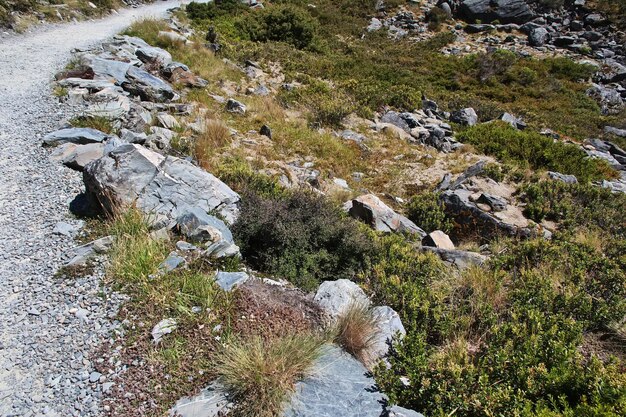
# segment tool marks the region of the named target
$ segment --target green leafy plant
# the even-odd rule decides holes
[[[410,199],[407,205],[407,217],[424,230],[429,233],[435,230],[440,230],[449,233],[454,223],[445,215],[445,208],[442,202],[440,202],[438,194],[433,192],[426,192],[414,196]]]

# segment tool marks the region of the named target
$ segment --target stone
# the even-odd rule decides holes
[[[309,376],[296,384],[294,395],[283,413],[284,417],[336,416],[347,417],[379,417],[383,411],[382,402],[387,398],[375,389],[375,382],[363,364],[336,346],[329,345],[323,348],[323,354],[313,365]]]
[[[469,179],[479,174],[483,171],[487,161],[486,160],[482,160],[477,163],[473,165],[468,168],[460,175],[453,181],[450,181],[452,177],[450,173],[447,173],[442,180],[438,185],[436,189],[438,191],[443,191],[448,189],[453,190],[460,186]]]
[[[176,319],[172,318],[167,318],[162,320],[154,326],[151,332],[152,339],[154,344],[158,344],[164,336],[173,332],[177,327],[177,323]]]
[[[488,23],[497,20],[501,23],[515,23],[522,24],[534,18],[535,14],[524,0],[462,0],[459,9],[459,14],[469,22],[475,22],[477,19],[484,23]]]
[[[488,205],[493,211],[502,211],[506,209],[508,204],[506,200],[500,197],[486,193],[482,193],[476,202]]]
[[[176,128],[180,126],[180,125],[177,119],[173,116],[167,113],[161,113],[157,114],[157,119],[159,123],[163,128],[170,129]],[[175,133],[173,132],[172,136],[168,139],[172,140],[171,139]]]
[[[324,281],[319,287],[315,295],[314,300],[331,319],[336,319],[348,309],[352,305],[357,305],[370,306],[370,300],[361,288],[355,283],[347,279],[340,279],[333,281]]]
[[[372,309],[372,313],[376,319],[377,331],[370,347],[366,355],[370,358],[375,361],[384,357],[388,354],[390,344],[396,337],[401,338],[406,335],[406,331],[397,312],[390,307],[386,306],[377,306]]]
[[[206,256],[218,258],[233,256],[240,256],[240,252],[238,247],[235,243],[231,232],[223,221],[214,216],[209,215],[202,209],[198,207],[186,207],[181,210],[181,214],[176,220],[176,226],[179,232],[194,242],[203,243],[206,248],[203,253]]]
[[[559,181],[563,182],[567,184],[574,184],[578,183],[576,176],[572,175],[567,175],[556,172],[548,171],[548,175],[550,179]]]
[[[477,33],[494,31],[497,28],[493,25],[489,24],[467,24],[464,28],[464,30],[468,33],[474,34]]]
[[[155,47],[144,47],[136,50],[135,53],[138,58],[144,63],[151,64],[156,64],[160,67],[165,66],[172,62],[172,58],[171,54],[167,51],[161,48]]]
[[[98,382],[99,381],[101,376],[103,375],[98,372],[94,371],[95,372],[91,372],[89,376],[89,382],[94,383]]]
[[[110,136],[105,133],[95,129],[89,128],[72,128],[59,129],[58,131],[52,132],[46,135],[43,140],[43,144],[49,146],[54,146],[66,143],[73,143],[82,145],[92,143],[101,143],[108,139]]]
[[[174,42],[186,43],[188,39],[184,36],[172,31],[159,31],[157,36],[160,38],[168,40]]]
[[[91,162],[101,158],[104,154],[105,145],[101,143],[93,143],[82,145],[78,145],[71,143],[66,143],[63,147],[59,149],[60,152],[56,152],[51,155],[52,159],[60,161],[66,166],[77,171],[82,172],[85,166]]]
[[[623,98],[617,90],[613,88],[594,83],[586,92],[587,95],[591,97],[599,103],[603,115],[619,114],[625,106]]]
[[[121,119],[129,113],[131,108],[131,102],[129,98],[118,94],[117,96],[90,104],[88,108],[85,111],[85,116],[94,118],[97,117],[108,119],[110,120]]]
[[[83,175],[87,198],[93,207],[111,213],[117,207],[134,206],[152,215],[155,228],[175,224],[177,218],[189,207],[197,207],[205,212],[217,212],[227,223],[232,224],[238,215],[238,207],[239,195],[233,191],[225,184],[211,174],[185,160],[171,156],[166,157],[136,144],[126,144],[118,147],[101,158],[87,165],[84,170]]]
[[[94,74],[94,80],[105,80],[119,86],[120,85],[127,80],[126,75],[128,70],[133,66],[129,63],[115,60],[105,59],[91,55],[86,55],[81,58],[81,63],[90,69],[91,69]]]
[[[236,287],[243,284],[249,279],[249,275],[244,272],[228,272],[220,271],[216,273],[215,280],[216,284],[223,290],[227,292],[232,291]]]
[[[208,81],[197,76],[192,72],[189,69],[186,65],[177,62],[173,62],[164,67],[162,71],[163,76],[167,78],[168,81],[174,84],[181,84],[193,88],[203,88],[208,85]]]
[[[466,126],[474,126],[478,121],[478,116],[473,108],[466,108],[455,111],[451,114],[450,119],[452,122],[460,124]]]
[[[422,251],[431,252],[437,255],[445,262],[461,270],[462,270],[474,265],[483,265],[488,260],[487,256],[478,253],[459,250],[453,250],[433,247],[423,246]]]
[[[185,397],[178,400],[174,406],[169,412],[169,416],[190,417],[220,417],[227,414],[232,405],[228,399],[228,395],[225,389],[217,383],[213,383],[204,389],[197,395],[193,397]]]
[[[393,406],[388,408],[384,417],[424,417],[423,414],[419,413],[418,412],[401,407],[397,406]]]
[[[358,144],[360,144],[367,140],[367,138],[363,135],[352,130],[347,129],[340,132],[339,135],[342,139],[352,141]]]
[[[528,126],[522,120],[511,114],[505,112],[500,116],[499,120],[500,120],[509,124],[513,127],[519,130],[523,130]]]
[[[377,18],[373,17],[375,18],[372,18],[366,30],[369,32],[372,32],[380,30],[383,26],[382,22]]]
[[[242,114],[242,115],[246,113],[246,106],[242,103],[238,101],[231,98],[226,102],[226,110],[229,112],[233,113]]]
[[[604,132],[610,134],[621,137],[626,138],[626,129],[621,129],[609,126],[605,126],[604,128]]]
[[[271,128],[267,125],[264,124],[260,129],[259,132],[260,135],[268,137],[271,141],[272,137],[272,133]]]
[[[137,133],[128,129],[122,128],[119,133],[122,141],[128,143],[132,143],[141,144],[145,143],[147,139],[147,136],[145,132]]]
[[[449,236],[442,231],[437,230],[430,233],[422,239],[422,245],[426,246],[439,248],[443,249],[454,250],[455,247]]]
[[[347,210],[351,216],[362,221],[370,226],[377,231],[415,234],[424,237],[426,233],[406,217],[399,214],[394,211],[375,195],[371,194],[367,194],[358,197],[352,201]]]
[[[531,30],[528,36],[528,41],[531,46],[538,47],[544,46],[548,41],[550,36],[548,30],[543,27],[542,27],[532,29]]]
[[[126,74],[127,81],[122,82],[122,87],[133,95],[138,96],[143,100],[158,102],[165,102],[176,98],[176,94],[170,85],[166,82],[152,75],[144,70],[134,67],[130,67]]]
[[[66,263],[66,267],[85,265],[88,260],[99,254],[107,253],[112,247],[114,240],[114,236],[106,236],[75,248],[71,250],[71,255],[72,257],[70,261]]]
[[[70,238],[74,236],[83,226],[83,222],[81,220],[81,224],[77,225],[77,226],[70,224],[66,222],[58,222],[55,226],[52,232],[54,234],[63,235]]]
[[[185,264],[186,262],[185,258],[181,256],[175,251],[172,251],[168,256],[158,267],[159,271],[164,274],[170,272],[179,267]]]

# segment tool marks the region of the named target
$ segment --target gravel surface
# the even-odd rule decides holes
[[[81,175],[49,160],[50,149],[41,148],[41,138],[71,116],[72,109],[65,105],[61,106],[50,93],[50,79],[71,57],[70,50],[87,48],[121,31],[135,18],[145,16],[162,16],[167,9],[178,5],[180,1],[161,1],[151,5],[123,11],[102,20],[63,25],[52,25],[40,28],[27,35],[3,37],[0,43],[0,416],[93,416],[99,414],[99,398],[103,389],[108,389],[107,376],[95,373],[92,354],[104,339],[112,337],[116,324],[113,319],[121,298],[100,286],[101,272],[81,278],[63,279],[53,277],[55,272],[67,259],[69,250],[77,244],[69,237],[57,232],[69,228],[62,224],[53,232],[59,221],[78,226],[79,220],[72,218],[68,211],[68,203],[81,189]]]

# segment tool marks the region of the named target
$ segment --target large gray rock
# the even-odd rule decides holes
[[[144,70],[134,67],[130,67],[126,74],[126,81],[122,82],[122,87],[127,91],[134,95],[138,96],[144,100],[158,102],[164,102],[174,99],[176,96],[175,92],[169,84],[159,78],[152,75]]]
[[[135,51],[136,56],[144,63],[154,64],[158,64],[160,66],[165,66],[172,62],[172,58],[171,54],[167,51],[161,48],[155,47],[149,46],[151,47],[144,47],[140,48]]]
[[[382,404],[386,397],[375,389],[375,381],[370,377],[367,369],[359,361],[335,346],[329,346],[324,349],[323,355],[313,364],[311,375],[296,385],[295,393],[291,401],[286,407],[283,417],[379,417],[384,411]]]
[[[116,148],[102,158],[86,165],[83,175],[87,195],[92,204],[109,212],[120,206],[134,206],[152,215],[155,225],[172,226],[176,224],[176,219],[190,207],[197,207],[207,212],[217,212],[228,223],[233,223],[238,213],[237,204],[240,196],[211,174],[185,160],[170,156],[165,157],[138,145],[126,144]]]
[[[123,82],[127,81],[126,76],[127,72],[133,66],[129,63],[110,59],[105,59],[91,55],[86,55],[81,58],[81,63],[92,70],[94,73],[94,79],[108,81],[116,85],[122,85]]]
[[[560,181],[567,184],[574,184],[578,183],[576,176],[572,175],[567,175],[556,172],[550,171],[549,170],[548,175],[550,179]]]
[[[450,119],[453,122],[458,123],[465,126],[474,126],[478,121],[478,117],[474,109],[470,107],[471,108],[466,108],[458,110],[452,113]]]
[[[394,211],[375,195],[371,194],[367,194],[358,197],[346,205],[351,216],[360,220],[368,224],[377,231],[388,232],[408,233],[418,235],[422,238],[427,234],[410,220]]]
[[[593,84],[586,92],[586,94],[596,100],[600,106],[602,114],[607,115],[620,113],[625,106],[625,104],[620,92],[613,88],[599,84]]]
[[[378,329],[371,346],[368,351],[367,356],[375,360],[382,358],[388,354],[389,346],[395,336],[401,338],[406,335],[406,331],[397,312],[390,307],[386,306],[378,306],[371,309],[376,319]]]
[[[547,29],[543,27],[537,28],[532,28],[528,36],[528,41],[531,46],[539,47],[544,45],[548,42],[549,38],[549,33]]]
[[[68,143],[80,144],[82,145],[92,143],[101,143],[108,139],[110,136],[105,133],[95,129],[89,128],[65,128],[48,134],[44,137],[43,142],[44,145],[53,146]]]
[[[535,14],[524,0],[462,0],[459,10],[462,17],[471,22],[479,20],[483,23],[488,23],[497,20],[501,23],[513,23],[522,24],[534,18]]]
[[[331,317],[335,319],[345,312],[351,305],[357,305],[370,306],[370,300],[361,288],[355,283],[347,279],[340,279],[333,281],[324,281],[318,289],[314,298],[315,302]]]

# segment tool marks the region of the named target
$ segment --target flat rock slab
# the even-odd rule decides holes
[[[43,142],[44,145],[53,146],[68,143],[80,144],[82,145],[92,143],[101,143],[108,139],[109,135],[96,129],[88,128],[67,128],[55,131],[48,134],[44,137]]]
[[[383,394],[374,389],[375,380],[367,376],[368,371],[359,361],[335,346],[328,346],[314,365],[311,375],[296,385],[294,397],[284,412],[284,417],[380,417],[384,410],[383,404],[385,399]]]

